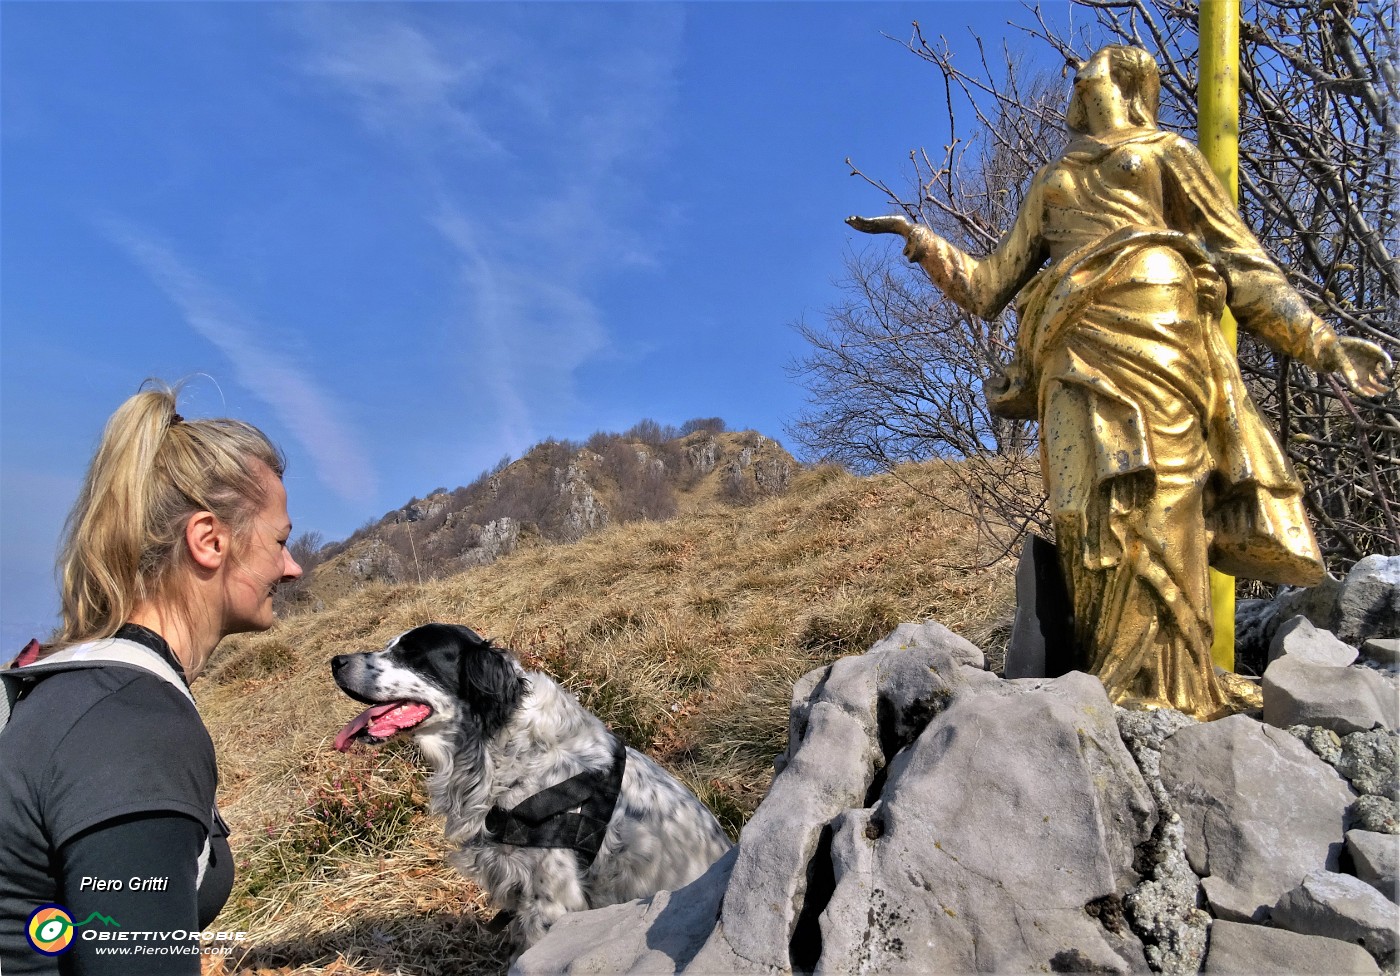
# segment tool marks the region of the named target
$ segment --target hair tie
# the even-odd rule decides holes
[[[184,419],[180,414],[176,413],[172,414],[171,425],[173,426],[182,423]]]

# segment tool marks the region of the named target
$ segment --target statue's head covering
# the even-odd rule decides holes
[[[1126,103],[1126,120],[1134,126],[1157,127],[1160,98],[1160,69],[1150,53],[1140,47],[1120,45],[1106,45],[1093,55],[1091,60],[1107,58],[1110,77]],[[1065,118],[1071,129],[1077,128],[1076,119],[1081,107],[1076,104],[1077,94],[1072,96]]]

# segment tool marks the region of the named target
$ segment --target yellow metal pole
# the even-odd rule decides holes
[[[1198,143],[1212,169],[1234,201],[1238,204],[1239,68],[1239,38],[1240,0],[1202,0],[1199,15]],[[1234,578],[1211,569],[1210,580],[1214,634],[1212,657],[1217,666],[1233,672],[1235,664],[1235,609]],[[1237,340],[1236,323],[1227,308],[1222,319],[1221,328],[1230,347],[1234,350]]]

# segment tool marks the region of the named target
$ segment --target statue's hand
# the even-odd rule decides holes
[[[855,229],[869,234],[892,233],[908,238],[914,224],[903,216],[891,215],[892,216],[872,217],[851,216],[846,218],[846,223]]]
[[[1390,390],[1389,375],[1392,365],[1391,357],[1378,345],[1359,338],[1343,337],[1329,350],[1321,366],[1327,371],[1340,373],[1350,390],[1364,396],[1378,396]]]
[[[855,216],[846,217],[846,223],[856,229],[869,234],[889,233],[902,235],[906,242],[902,253],[909,261],[917,263],[921,261],[928,247],[928,239],[934,236],[925,226],[913,223],[903,216],[892,215],[874,218]]]

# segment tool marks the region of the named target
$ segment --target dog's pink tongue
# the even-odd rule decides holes
[[[429,707],[420,703],[403,701],[373,706],[352,719],[337,735],[334,746],[339,751],[346,751],[354,737],[363,729],[376,738],[388,738],[400,730],[412,727],[427,718],[432,713]]]
[[[431,711],[428,706],[414,702],[402,702],[381,715],[372,715],[368,731],[375,737],[386,738],[401,730],[410,728],[427,718]]]
[[[371,721],[398,707],[402,703],[396,702],[386,704],[376,705],[366,710],[355,717],[340,731],[335,740],[334,747],[337,751],[343,752],[348,750],[353,737],[368,726]]]

